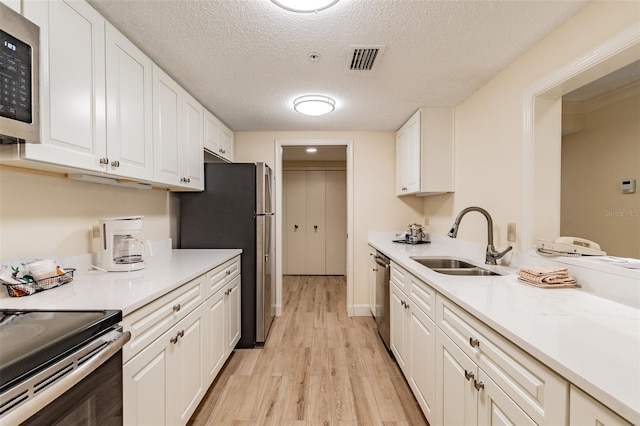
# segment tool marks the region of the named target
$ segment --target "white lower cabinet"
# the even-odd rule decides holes
[[[392,263],[390,293],[390,303],[391,349],[413,392],[425,416],[429,422],[433,423],[436,387],[434,379],[436,366],[435,359],[435,323],[425,311],[432,312],[429,299],[423,294],[433,294],[433,289],[423,283],[418,284],[418,280],[412,275],[395,264]],[[419,290],[414,287],[419,286],[424,289]]]
[[[567,425],[569,383],[459,307],[439,294],[431,287],[392,261],[390,296],[391,349],[425,416],[431,424],[446,425]]]
[[[182,425],[186,424],[231,353],[240,338],[240,256],[231,260],[133,312],[122,319],[123,330],[132,332],[132,338],[125,348],[123,360],[123,404],[125,425]]]
[[[569,426],[631,426],[631,423],[629,423],[600,403],[588,395],[578,388],[572,385],[570,391],[570,409]]]
[[[170,425],[185,424],[198,405],[206,390],[204,378],[202,374],[203,359],[202,358],[203,348],[206,343],[203,331],[202,304],[127,363],[123,366],[124,414],[124,425]]]

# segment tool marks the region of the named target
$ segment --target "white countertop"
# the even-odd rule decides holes
[[[461,249],[455,240],[434,236],[431,244],[411,245],[392,243],[393,233],[369,233],[369,243],[404,268],[433,287],[437,291],[457,304],[571,382],[632,423],[640,425],[640,310],[599,297],[577,289],[542,289],[528,285],[517,280],[515,268],[484,265],[484,253],[470,253]],[[439,274],[411,259],[410,256],[458,257],[507,275],[462,277]]]
[[[75,270],[73,282],[49,290],[18,298],[8,296],[3,285],[0,297],[0,309],[110,309],[121,310],[124,316],[234,257],[241,254],[242,250],[238,249],[183,249],[166,251],[159,255],[145,260],[146,268],[132,272],[101,272],[97,271],[87,272]]]

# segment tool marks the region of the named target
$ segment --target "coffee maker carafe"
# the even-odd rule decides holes
[[[110,272],[123,271],[133,271],[145,268],[144,258],[151,255],[149,242],[137,236],[142,232],[143,220],[143,216],[135,216],[129,217],[106,219],[100,219],[101,248],[98,261],[100,268]]]

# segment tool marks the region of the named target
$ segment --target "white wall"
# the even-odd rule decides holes
[[[582,237],[596,242],[609,254],[614,256],[640,258],[640,190],[633,194],[622,194],[619,185],[621,180],[631,178],[640,180],[640,82],[632,86],[628,86],[609,94],[584,102],[585,112],[584,126],[581,130],[563,137],[562,148],[561,234]]]
[[[97,225],[100,218],[133,215],[144,215],[144,226],[143,235],[150,240],[167,239],[170,235],[169,193],[163,190],[144,190],[119,187],[69,180],[59,175],[40,173],[0,165],[0,260],[41,255],[55,255],[61,258],[84,254],[92,251],[91,229],[93,225]]]
[[[496,248],[500,249],[509,244],[506,240],[507,222],[516,222],[518,226],[518,238],[524,228],[522,187],[524,175],[522,168],[523,144],[523,91],[553,72],[585,54],[640,20],[640,3],[619,1],[596,2],[591,3],[566,23],[543,40],[467,99],[456,107],[455,142],[456,190],[454,194],[424,198],[424,213],[430,217],[430,231],[440,234],[446,234],[459,210],[472,205],[478,205],[487,209],[494,219]],[[481,215],[472,213],[462,221],[458,238],[482,243],[486,242],[486,223]],[[527,249],[519,241],[512,245],[518,250]]]
[[[353,140],[354,178],[354,305],[364,305],[368,303],[367,250],[367,235],[369,231],[402,231],[411,223],[422,219],[422,200],[415,197],[407,197],[399,198],[395,196],[395,132],[236,132],[235,137],[235,162],[250,162],[263,161],[273,167],[275,159],[275,141],[292,139]]]

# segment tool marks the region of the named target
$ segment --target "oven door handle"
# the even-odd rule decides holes
[[[114,331],[102,337],[103,339],[113,333],[118,333],[119,336],[93,356],[89,360],[55,383],[40,392],[18,408],[1,417],[2,424],[19,424],[27,420],[49,404],[81,381],[122,349],[125,344],[130,340],[131,336],[130,332]]]

